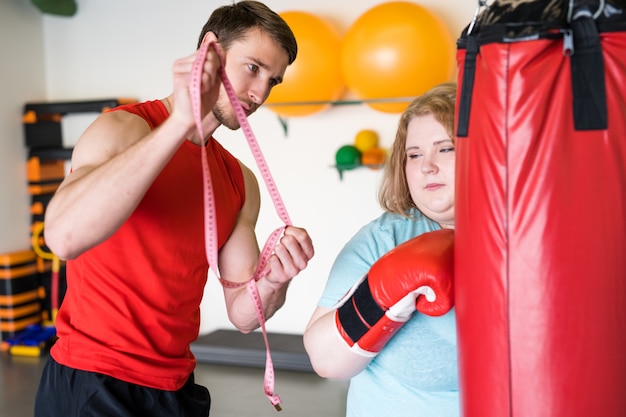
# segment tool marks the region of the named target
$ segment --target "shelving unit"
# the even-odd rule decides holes
[[[406,97],[380,98],[372,99],[347,99],[328,101],[313,101],[291,102],[269,103],[262,104],[265,107],[271,109],[274,107],[280,108],[282,106],[309,106],[330,105],[331,107],[342,106],[350,106],[367,104],[384,103],[405,102],[410,103],[416,96],[408,96]],[[285,136],[288,136],[288,118],[280,115],[277,115]],[[303,118],[307,116],[299,116]]]
[[[31,196],[31,234],[33,245],[28,250],[0,256],[7,271],[6,283],[1,294],[11,302],[7,305],[0,305],[2,317],[7,317],[11,320],[3,320],[2,335],[3,342],[2,349],[21,356],[31,356],[42,348],[47,340],[40,340],[42,336],[48,337],[53,323],[53,305],[61,303],[66,290],[65,275],[65,263],[57,259],[45,245],[45,240],[42,231],[46,207],[65,176],[65,162],[70,160],[73,148],[64,148],[62,134],[62,120],[65,115],[72,113],[100,113],[124,103],[137,102],[132,99],[113,99],[67,102],[48,102],[26,103],[23,110],[24,141],[28,151],[27,169],[28,191]],[[58,303],[53,303],[51,297],[53,286],[58,289]],[[32,326],[42,326],[40,332]]]
[[[416,98],[415,96],[407,96],[405,97],[382,98],[368,99],[347,99],[327,101],[313,101],[291,102],[287,102],[264,104],[264,106],[269,107],[292,106],[300,106],[323,105],[337,106],[352,105],[358,105],[372,103],[384,103],[405,102],[409,102]]]
[[[345,171],[351,171],[356,169],[365,168],[376,170],[384,168],[384,164],[355,164],[353,165],[332,165],[331,168],[337,169],[340,180],[343,180],[343,175]]]

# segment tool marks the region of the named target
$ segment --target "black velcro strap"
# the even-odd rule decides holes
[[[594,19],[590,16],[575,19],[571,24],[574,40],[574,51],[570,58],[573,99],[573,114],[575,130],[600,130],[607,129],[607,109],[604,63],[599,35]]]
[[[374,299],[370,290],[368,279],[366,278],[359,286],[348,300],[338,308],[338,318],[345,332],[355,344],[365,333],[384,316],[385,312]]]
[[[463,76],[459,101],[459,110],[456,135],[460,137],[468,137],[470,112],[472,95],[476,68],[476,62],[479,48],[476,36],[470,36],[467,37],[466,44],[466,52],[465,56]]]

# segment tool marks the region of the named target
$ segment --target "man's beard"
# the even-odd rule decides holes
[[[240,128],[239,122],[233,110],[230,102],[226,101],[218,100],[214,106],[212,111],[214,115],[219,122],[226,127],[231,130],[236,130]]]

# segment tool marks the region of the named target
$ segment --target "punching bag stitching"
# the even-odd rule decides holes
[[[509,416],[513,417],[513,399],[512,394],[513,390],[512,371],[512,353],[511,349],[512,341],[511,330],[510,326],[511,320],[510,308],[511,304],[510,297],[510,249],[509,226],[511,207],[510,203],[509,168],[509,141],[510,137],[508,127],[509,109],[513,107],[509,104],[511,82],[509,78],[510,72],[510,67],[511,43],[506,45],[506,53],[505,72],[506,76],[505,89],[504,95],[508,98],[505,102],[504,117],[504,126],[506,127],[503,132],[504,142],[504,150],[506,157],[506,162],[504,176],[505,185],[504,190],[505,208],[504,235],[506,250],[505,266],[506,270],[505,288],[506,294],[506,308],[507,322],[506,326],[507,338],[507,350],[508,354],[507,359],[509,372],[508,373],[508,391],[507,389],[508,398]]]

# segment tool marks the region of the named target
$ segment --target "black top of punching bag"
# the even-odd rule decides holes
[[[570,10],[570,0],[497,0],[481,9],[474,22],[469,23],[463,31],[459,41],[459,47],[465,47],[464,41],[470,28],[472,34],[480,33],[479,44],[495,42],[511,42],[560,36],[559,30],[569,27],[571,21],[577,13],[586,12],[595,18],[599,32],[622,30],[626,29],[626,0],[576,0],[572,1],[573,6]]]

